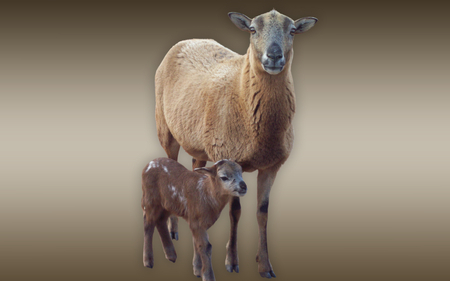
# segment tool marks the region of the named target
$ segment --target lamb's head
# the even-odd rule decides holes
[[[196,168],[195,171],[210,175],[215,178],[215,182],[221,185],[222,188],[228,193],[234,196],[244,196],[247,191],[247,187],[242,177],[242,169],[240,165],[233,161],[229,160],[220,160],[211,167],[207,168]]]
[[[293,35],[305,32],[314,26],[318,19],[313,17],[307,17],[301,18],[295,21],[288,17],[274,10],[269,12],[258,16],[252,19],[243,14],[232,12],[228,14],[231,20],[239,29],[251,33],[250,42],[251,47],[256,60],[260,62],[261,68],[268,73],[274,75],[278,74],[283,71],[284,67],[292,58]]]

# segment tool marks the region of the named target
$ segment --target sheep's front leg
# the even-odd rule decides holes
[[[238,223],[241,213],[241,208],[240,201],[239,197],[232,197],[230,200],[230,209],[229,213],[230,217],[230,224],[231,228],[230,233],[230,239],[227,245],[227,252],[225,264],[228,272],[233,272],[233,269],[237,274],[239,271],[239,264],[237,248],[237,231]]]
[[[202,278],[202,281],[215,281],[212,265],[211,258],[212,246],[209,242],[208,235],[205,229],[191,228],[193,234],[194,244],[196,254],[200,257],[202,266],[201,274]]]
[[[169,158],[173,159],[173,160],[177,161],[180,147],[178,143],[172,135],[167,126],[163,117],[164,122],[159,125],[157,120],[158,136],[160,140],[161,144],[165,150]],[[171,239],[178,240],[178,216],[171,215],[167,227],[168,227]],[[156,116],[160,115],[162,113],[156,113]]]
[[[259,242],[256,260],[258,264],[258,268],[259,272],[262,277],[269,278],[276,277],[273,271],[271,264],[269,260],[267,242],[267,227],[268,213],[269,199],[270,191],[276,176],[278,169],[269,169],[267,170],[259,170],[257,180],[257,218],[259,229]]]

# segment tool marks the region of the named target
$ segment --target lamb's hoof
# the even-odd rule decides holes
[[[233,272],[233,270],[237,273],[239,273],[239,266],[237,265],[226,265],[226,270],[231,273]]]
[[[144,261],[144,266],[148,268],[153,268],[153,264],[154,266],[153,261],[154,260],[146,260],[148,261]]]
[[[170,233],[172,240],[174,240],[178,241],[178,232],[170,232]]]
[[[194,268],[194,274],[197,278],[201,278],[201,268]]]
[[[274,278],[276,278],[276,276],[272,270],[269,272],[260,272],[261,277],[265,278],[269,278],[269,279],[273,277]]]
[[[176,262],[177,256],[176,254],[172,255],[169,255],[171,256],[166,255],[166,259],[174,263]]]

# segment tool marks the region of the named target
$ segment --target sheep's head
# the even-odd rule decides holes
[[[238,28],[251,34],[250,43],[253,53],[261,64],[263,70],[270,74],[275,75],[281,72],[286,64],[291,58],[294,35],[305,32],[314,26],[318,19],[313,17],[307,17],[301,18],[295,21],[288,17],[274,10],[258,16],[252,19],[243,14],[232,12],[228,14],[231,20]]]

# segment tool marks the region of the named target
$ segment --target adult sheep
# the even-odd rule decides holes
[[[259,244],[257,254],[258,269],[262,277],[275,277],[268,257],[266,232],[270,191],[278,170],[289,156],[293,143],[293,129],[291,124],[295,110],[295,98],[291,67],[293,56],[293,43],[294,35],[309,30],[318,20],[313,17],[305,17],[295,21],[273,10],[252,19],[240,13],[229,13],[230,20],[240,29],[250,33],[250,45],[245,55],[240,55],[211,40],[191,40],[181,41],[171,48],[158,68],[155,76],[156,100],[156,119],[158,138],[168,157],[177,160],[180,146],[193,157],[193,169],[205,166],[207,161],[217,161],[221,159],[231,159],[239,163],[245,172],[258,170],[257,183],[257,219],[259,227]],[[231,234],[227,246],[226,267],[229,272],[239,271],[237,249],[237,226],[240,215],[240,202],[238,197],[233,197],[230,203]],[[178,238],[176,218],[171,218],[169,227],[173,240]]]

